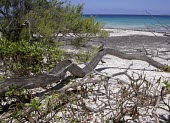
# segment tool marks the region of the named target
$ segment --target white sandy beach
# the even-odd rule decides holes
[[[131,63],[134,64],[130,67],[134,70],[129,70],[130,71],[140,72],[140,69],[143,73],[144,72],[146,71],[147,75],[151,77],[170,77],[170,75],[169,73],[161,72],[156,71],[157,69],[147,63],[143,61],[131,60],[125,60],[118,58],[114,56],[108,55],[107,55],[103,57],[103,59],[106,63],[97,65],[97,68],[108,67],[112,67],[114,68],[105,69],[103,72],[110,74],[110,75],[116,72],[120,72],[121,68],[127,68]],[[163,37],[164,33],[159,33],[153,32],[129,30],[123,29],[103,29],[108,31],[110,35],[109,37],[116,37],[120,38],[126,36],[137,36],[141,35],[146,36]],[[169,61],[154,57],[155,60],[164,64],[170,65],[170,63]],[[78,51],[79,50],[71,49],[67,49],[67,52],[72,52],[77,53]],[[156,49],[158,50],[168,50],[164,47],[160,47]],[[115,45],[119,45],[120,46],[119,47],[123,47],[122,49],[126,49],[124,47],[128,47],[124,45],[122,45],[124,46],[118,44]],[[153,48],[154,46],[153,44],[153,47],[150,48],[152,49],[148,49],[151,53]],[[135,51],[134,47],[130,47],[132,48],[128,50],[133,50]],[[166,57],[170,57],[170,52],[168,56],[167,54]],[[142,43],[138,45],[145,45]],[[137,69],[139,70],[135,70],[133,69]],[[142,38],[141,41],[143,40]],[[112,47],[111,45],[110,47]],[[156,46],[154,47],[156,48]],[[146,41],[147,43],[147,40]],[[116,67],[118,68],[115,68]],[[120,43],[121,44],[121,42]]]
[[[106,63],[105,64],[101,64],[97,66],[97,68],[102,67],[108,67],[127,68],[130,64],[134,64],[130,67],[133,69],[141,69],[143,71],[147,71],[148,76],[157,77],[170,77],[170,74],[168,73],[155,71],[153,71],[158,69],[154,67],[143,61],[135,60],[125,60],[118,58],[114,56],[108,55],[107,55],[103,57],[103,59]],[[119,29],[104,29],[110,32],[110,37],[129,36],[137,35],[152,36],[161,36],[161,37],[165,34],[163,33],[150,32],[142,31],[129,30]],[[170,65],[170,63],[169,61],[154,57],[153,59],[160,62],[164,64]],[[116,68],[112,68],[114,69],[108,69],[104,71],[109,74],[113,74],[115,70],[116,73]],[[164,47],[160,48],[157,50],[162,50]],[[170,52],[168,56],[167,54],[166,57],[170,57]],[[118,71],[122,69],[117,69],[117,72],[120,72]],[[136,70],[134,71],[138,71],[140,70]],[[132,48],[133,50],[133,47]]]
[[[101,74],[107,75],[108,76],[112,76],[113,74],[125,71],[129,66],[130,65],[131,65],[127,73],[132,76],[133,73],[134,77],[140,77],[137,75],[142,75],[146,77],[147,80],[154,83],[155,82],[160,78],[161,78],[161,82],[168,80],[170,81],[170,73],[164,72],[150,65],[146,62],[138,60],[129,60],[121,59],[117,57],[110,55],[105,55],[102,60],[106,63],[99,63],[96,68],[97,72],[99,70]],[[156,33],[141,31],[114,29],[105,29],[110,32],[110,37],[132,36],[134,35],[153,36],[163,36],[163,33]],[[111,78],[109,81],[110,89],[115,89],[115,93],[117,93],[119,89],[118,88],[120,87],[115,87],[116,83],[116,80],[122,80],[130,83],[130,81],[127,76],[123,75],[122,75]],[[169,116],[169,112],[162,110],[158,108],[156,111],[157,114],[160,115],[167,117]],[[167,60],[162,59],[155,57],[153,57],[153,59],[163,64],[170,65],[170,62]],[[148,122],[152,122],[154,123],[154,118],[153,120],[152,118],[145,121],[144,120],[142,121],[143,123]],[[168,95],[165,100],[167,103],[170,99],[170,95]],[[165,47],[160,47],[156,49],[160,51],[165,49],[163,48]],[[89,104],[87,105],[91,105],[93,109],[94,108],[96,107],[95,105],[87,103]],[[167,52],[166,57],[170,57],[170,53],[168,53]],[[164,86],[163,82],[159,88],[161,88],[161,86]],[[101,99],[105,100],[105,98],[103,96]],[[154,46],[154,44],[152,48],[151,46],[151,50],[152,50]],[[132,50],[135,47],[131,47]],[[82,67],[85,65],[79,65]],[[97,104],[100,105],[100,104],[101,103]],[[167,108],[166,105],[165,108]]]
[[[150,36],[153,37],[157,36],[156,38],[160,37],[164,39],[164,33],[155,33],[144,31],[129,30],[121,29],[104,29],[106,30],[110,33],[109,40],[105,39],[106,41],[101,40],[107,44],[103,47],[107,47],[114,48],[116,47],[121,51],[125,51],[125,53],[130,51],[130,53],[136,53],[137,49],[141,51],[142,46],[146,46],[149,53],[155,53],[155,50],[162,51],[167,50],[168,47],[165,48],[166,42],[163,46],[162,44],[164,44],[160,41],[155,41],[153,38],[150,42]],[[105,63],[99,62],[95,70],[104,75],[111,76],[116,73],[119,73],[124,71],[130,66],[127,73],[131,76],[133,74],[135,78],[140,77],[137,75],[144,75],[149,82],[154,82],[161,77],[161,83],[165,80],[169,80],[170,82],[170,73],[164,72],[150,65],[146,62],[138,60],[129,60],[121,59],[117,57],[111,55],[107,55],[102,58],[103,62]],[[118,75],[120,76],[111,77],[108,83],[109,85],[109,89],[115,93],[116,93],[120,90],[120,86],[117,82],[117,80],[121,80],[125,82],[130,83],[130,81],[128,77],[124,75]],[[97,105],[100,105],[101,105],[101,101],[97,104],[93,104],[92,99],[88,99],[84,102],[89,106],[94,109],[98,109]],[[164,110],[158,109],[157,108],[156,112],[158,115],[162,115],[166,117],[168,117],[170,113]],[[153,59],[163,64],[170,65],[170,61],[162,59],[154,57],[153,58]],[[154,118],[147,119],[146,117],[146,120],[142,120],[142,123],[146,123],[150,122],[154,123]],[[72,52],[76,53],[79,51],[72,48],[68,48],[67,46],[66,51],[68,52]],[[106,101],[107,99],[106,97],[101,95],[99,100]],[[161,54],[161,56],[168,57],[170,57],[170,52],[169,52],[165,54]],[[164,99],[167,103],[170,99],[170,95],[167,95],[165,99]],[[105,91],[103,91],[104,89],[100,91],[105,95],[107,95]],[[84,64],[80,64],[79,67],[83,67],[86,65]],[[94,112],[94,119],[99,117],[95,114]],[[96,41],[98,46],[99,48],[100,44],[100,43]],[[104,113],[108,112],[107,110],[103,110]],[[39,90],[41,91],[44,89],[40,88]],[[113,114],[108,114],[109,117]],[[165,84],[161,84],[162,87]],[[96,87],[94,86],[94,88],[98,88]],[[101,123],[100,119],[98,119]],[[122,40],[117,40],[120,39]],[[170,43],[169,46],[170,48]],[[93,94],[92,97],[93,99]]]
[[[103,60],[107,63],[98,65],[98,67],[115,67],[122,68],[120,67],[127,68],[131,63],[133,64],[131,68],[134,69],[139,69],[143,70],[144,69],[150,71],[151,71],[152,74],[151,74],[153,77],[156,75],[158,75],[166,77],[170,77],[170,74],[168,73],[163,72],[153,72],[153,70],[157,70],[157,68],[155,68],[152,66],[151,66],[147,63],[143,61],[135,60],[125,60],[118,58],[114,56],[108,55],[107,55],[103,57]],[[161,36],[161,37],[165,34],[163,33],[150,32],[142,31],[129,30],[121,29],[104,29],[107,30],[109,33],[111,38],[112,37],[129,36],[137,35],[152,36]],[[155,59],[155,60],[160,62],[164,64],[170,65],[170,63],[169,61],[154,57],[153,59]],[[113,70],[105,70],[106,74],[108,71],[108,74],[112,74],[113,72]],[[157,49],[159,50],[164,50],[164,47],[160,48]],[[170,57],[170,53],[169,52],[169,56],[167,54],[166,57],[168,57]],[[154,76],[154,73],[156,74]],[[160,73],[158,74],[155,73]],[[132,48],[133,50],[133,47]],[[115,68],[114,69],[115,71]]]
[[[165,37],[163,33],[155,33],[143,31],[128,30],[120,29],[105,29],[110,32],[110,37],[105,39],[106,40],[100,39],[90,43],[90,45],[92,45],[96,43],[99,48],[100,44],[101,46],[100,41],[106,42],[104,43],[108,45],[103,46],[106,47],[114,48],[118,47],[118,50],[127,52],[130,51],[130,53],[136,53],[137,48],[142,48],[142,46],[146,46],[149,53],[155,53],[155,50],[162,51],[166,51],[168,47],[164,47],[165,45],[167,46],[166,42],[164,41],[164,37]],[[145,76],[148,81],[154,84],[157,80],[161,77],[160,81],[163,82],[165,80],[169,80],[170,82],[170,73],[164,72],[148,64],[147,62],[138,60],[129,60],[121,59],[117,57],[111,55],[107,55],[102,58],[103,62],[105,63],[100,62],[94,70],[101,74],[100,75],[112,76],[114,74],[119,73],[125,71],[130,65],[130,67],[127,72],[132,77],[132,73],[135,78],[139,77],[139,75],[141,75]],[[93,103],[93,97],[94,99],[95,95],[91,95],[86,99],[84,99],[84,103],[91,108],[98,111],[98,107],[102,105],[102,101],[108,103],[107,94],[103,85],[102,84],[99,91],[103,94],[98,97],[101,99],[98,99],[97,103]],[[117,82],[119,81],[123,81],[129,83],[130,83],[130,81],[128,77],[124,75],[118,75],[120,76],[110,77],[108,83],[110,91],[111,91],[116,94],[119,93],[121,85]],[[140,120],[143,123],[155,123],[155,121],[154,117],[150,116],[148,117],[141,117]],[[159,108],[155,111],[157,115],[161,115],[167,118],[169,117],[169,112]],[[101,114],[99,113],[93,113],[93,117],[92,118],[91,123],[95,123],[96,118],[98,122],[102,122],[100,118],[100,117],[97,116]],[[70,46],[62,48],[63,49],[64,49],[68,52],[78,53],[78,50],[75,49]],[[154,57],[153,58],[153,59],[164,64],[170,65],[170,61],[162,59]],[[103,114],[107,114],[107,116],[102,118],[106,119],[113,114],[109,113],[108,114],[110,106],[107,111],[107,109],[102,110]],[[164,99],[164,101],[170,103],[170,95],[167,95]],[[160,54],[166,57],[170,57],[170,53],[166,53],[168,54]],[[98,85],[94,85],[96,86],[92,86],[94,90],[98,90]],[[159,89],[160,90],[163,85],[165,84],[161,83],[161,85],[155,89]],[[153,108],[151,108],[148,115],[152,115]],[[79,64],[79,66],[83,68],[86,64]],[[115,101],[110,100],[114,108]],[[62,113],[58,113],[58,115],[62,117]],[[97,75],[93,77],[98,80]],[[160,38],[163,41],[159,41],[159,36]],[[81,79],[76,80],[81,82]],[[167,109],[166,105],[163,107]],[[156,40],[152,37],[154,37],[158,40]],[[141,114],[144,111],[140,111]],[[152,90],[148,90],[149,92]],[[114,99],[114,95],[112,95],[113,97]],[[155,37],[156,34],[157,37]]]
[[[154,32],[148,31],[140,31],[136,30],[124,29],[118,29],[114,28],[116,29],[103,29],[109,32],[110,36],[110,37],[123,36],[139,35],[154,36],[162,36],[165,34],[163,33]]]

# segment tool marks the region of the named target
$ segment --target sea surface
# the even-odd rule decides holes
[[[85,17],[89,17],[93,16],[96,22],[100,22],[105,24],[104,28],[116,28],[129,29],[142,30],[146,30],[163,31],[170,31],[170,16],[162,15],[84,15]]]

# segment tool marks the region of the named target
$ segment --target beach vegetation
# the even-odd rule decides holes
[[[161,69],[164,71],[170,72],[170,66],[166,65]]]
[[[9,76],[7,77],[14,76],[21,76],[41,74],[45,71],[46,71],[54,67],[57,61],[61,60],[62,52],[62,51],[57,48],[56,45],[52,45],[50,46],[46,44],[44,44],[40,42],[36,42],[30,43],[26,40],[22,40],[18,42],[16,42],[10,41],[4,38],[0,39],[0,44],[1,68],[1,72],[3,72],[5,76]]]
[[[78,48],[78,47],[82,46],[93,37],[99,34],[103,26],[99,23],[94,21],[94,18],[86,18],[82,16],[82,11],[83,5],[76,6],[72,5],[68,1],[46,0],[2,0],[0,3],[0,13],[2,17],[0,28],[1,34],[2,32],[1,44],[0,44],[2,48],[0,52],[2,56],[1,59],[3,62],[2,68],[3,66],[9,73],[8,75],[13,73],[19,76],[23,76],[33,74],[40,74],[45,71],[50,69],[50,68],[54,67],[54,63],[61,58],[62,51],[59,51],[58,46],[58,42],[65,38],[66,38],[72,42],[70,43]],[[45,66],[48,65],[49,69]],[[44,60],[47,62],[45,64]]]
[[[72,60],[68,59],[60,47],[60,41],[67,39],[77,48],[84,48],[86,42],[96,37],[105,37],[109,35],[105,30],[101,30],[102,24],[95,22],[93,18],[86,18],[82,16],[82,11],[83,5],[73,6],[68,1],[46,0],[1,0],[0,5],[0,13],[3,17],[0,26],[0,30],[3,35],[0,39],[0,122],[27,122],[31,123],[48,122],[84,122],[110,122],[119,123],[126,122],[161,121],[161,117],[168,121],[168,119],[156,113],[159,109],[164,110],[169,113],[170,109],[168,98],[170,88],[170,84],[168,80],[164,81],[161,77],[157,79],[157,77],[150,79],[143,71],[138,74],[137,69],[130,68],[133,64],[126,66],[125,62],[122,64],[127,68],[117,67],[110,65],[96,68],[101,60],[103,65],[106,62],[101,59],[107,54],[112,55],[121,59],[128,60],[144,61],[153,66],[166,72],[169,71],[170,67],[156,61],[150,57],[140,53],[136,54],[123,52],[107,47],[103,44],[99,47],[89,47],[85,50],[81,50],[76,54],[69,54]],[[81,67],[73,62],[75,59],[77,63],[83,63],[85,67]],[[115,63],[118,61],[109,57],[104,57]],[[112,69],[112,71],[106,73],[105,69]]]
[[[2,15],[2,19],[0,27],[0,30],[5,38],[12,41],[19,41],[22,39],[29,40],[30,42],[35,41],[52,41],[58,37],[58,41],[64,37],[69,37],[73,42],[75,41],[76,42],[72,44],[76,44],[80,45],[95,36],[100,32],[103,27],[103,25],[99,23],[94,21],[94,18],[86,18],[82,16],[82,13],[83,5],[79,5],[75,6],[70,4],[71,3],[67,1],[49,0],[15,0],[16,1],[12,0],[5,1],[7,0],[2,0],[0,6],[1,6],[0,13]]]
[[[109,37],[109,33],[105,30],[101,30],[99,33],[99,37],[104,38],[105,37]]]
[[[78,63],[86,63],[90,61],[97,52],[98,51],[96,47],[93,47],[93,48],[87,51],[82,51],[84,50],[79,51],[75,56],[76,56],[75,59],[77,62]]]
[[[167,80],[166,80],[163,82],[168,91],[170,92],[170,82]]]

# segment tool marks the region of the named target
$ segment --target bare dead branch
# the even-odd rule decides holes
[[[125,54],[119,51],[113,49],[105,48],[101,50],[100,50],[88,64],[83,68],[81,68],[72,62],[73,61],[67,60],[63,61],[57,64],[57,65],[49,74],[45,74],[36,76],[25,77],[17,78],[13,78],[7,79],[1,82],[0,82],[2,89],[1,87],[0,94],[1,94],[5,93],[9,88],[13,88],[20,89],[25,88],[29,89],[31,88],[42,87],[55,82],[59,82],[61,80],[65,78],[65,75],[68,70],[73,76],[79,77],[83,77],[87,74],[91,72],[92,72],[104,55],[110,54],[123,59],[132,60],[141,60],[147,62],[151,65],[157,68],[162,69],[166,66],[152,59],[145,55],[133,54]],[[167,72],[169,70],[168,68]]]

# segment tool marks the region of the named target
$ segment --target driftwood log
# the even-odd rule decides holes
[[[39,87],[43,87],[49,84],[63,80],[65,77],[66,72],[69,71],[73,76],[78,77],[84,77],[84,76],[94,70],[104,55],[110,54],[123,59],[132,60],[141,60],[146,62],[155,67],[159,69],[163,69],[167,66],[160,63],[145,55],[133,54],[126,54],[116,50],[108,48],[104,48],[99,51],[98,52],[88,64],[83,68],[81,68],[72,62],[73,61],[67,60],[63,61],[57,64],[56,67],[51,70],[48,74],[44,74],[36,76],[23,77],[17,78],[12,78],[6,79],[0,82],[0,87],[1,87],[0,91],[0,95],[2,95],[3,94],[9,90],[9,88],[22,89],[22,88],[31,89]],[[63,91],[62,89],[59,90]]]

